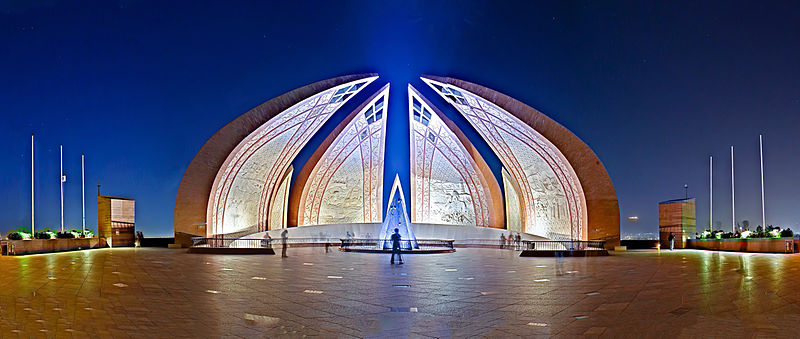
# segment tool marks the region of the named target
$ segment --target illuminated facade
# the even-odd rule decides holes
[[[210,228],[210,234],[220,234],[262,231],[270,229],[268,220],[278,218],[284,214],[284,201],[275,197],[286,194],[279,191],[281,181],[287,177],[290,163],[305,144],[338,108],[377,77],[371,77],[366,79],[346,83],[318,93],[287,109],[261,126],[240,143],[235,151],[231,153],[215,179],[208,207],[208,224]]]
[[[460,111],[486,141],[498,156],[502,163],[508,180],[518,189],[510,190],[506,186],[506,195],[517,194],[512,199],[519,202],[519,206],[508,207],[519,210],[511,213],[509,224],[519,224],[522,232],[534,234],[554,239],[584,239],[586,220],[583,211],[585,203],[581,186],[570,164],[556,147],[531,127],[496,105],[463,89],[428,79],[422,79]]]
[[[439,224],[470,225],[487,227],[491,225],[493,214],[490,210],[492,198],[486,180],[472,156],[454,133],[421,95],[410,84],[408,89],[411,150],[411,193],[414,198],[412,202],[412,222]]]
[[[236,237],[288,227],[319,225],[372,224],[379,228],[390,208],[399,204],[384,201],[384,178],[397,178],[398,168],[386,168],[387,146],[392,143],[395,151],[399,140],[387,141],[388,132],[395,128],[388,116],[402,112],[389,112],[389,83],[377,90],[368,89],[378,77],[372,73],[327,79],[292,91],[262,104],[226,125],[207,142],[189,166],[179,187],[175,211],[175,234]],[[467,123],[459,126],[434,104],[409,84],[407,88],[408,152],[407,184],[410,189],[410,225],[476,226],[485,229],[520,232],[553,239],[606,240],[612,244],[619,239],[619,211],[613,187],[602,165],[587,146],[562,126],[522,103],[480,86],[455,79],[425,76],[422,80],[430,91],[455,108],[450,114],[460,114]],[[461,129],[469,129],[489,147],[481,153]],[[324,140],[311,141],[325,124],[336,127],[324,135]],[[342,106],[355,107],[347,109],[347,116],[328,122]],[[483,158],[488,155],[499,159],[499,165],[489,166]],[[304,148],[313,153],[306,159],[297,157]],[[353,104],[346,103],[354,97],[360,98]],[[390,156],[406,156],[396,151]]]
[[[382,193],[384,150],[387,106],[389,95],[388,84],[358,112],[337,137],[316,164],[304,187],[299,206],[300,216],[299,225],[312,225],[346,223],[358,223],[381,222]]]

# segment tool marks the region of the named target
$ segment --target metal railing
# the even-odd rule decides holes
[[[229,238],[214,237],[210,238],[192,238],[192,247],[219,248],[271,248],[271,241],[268,239],[257,239]]]
[[[400,240],[400,246],[404,249],[411,248],[414,241],[417,245],[414,249],[424,250],[445,248],[450,249],[454,248],[454,240],[446,239],[416,239],[415,241],[407,240]],[[349,239],[339,239],[341,244],[341,249],[375,249],[382,250],[387,242],[391,247],[391,243],[389,240],[379,239],[367,239],[351,238]]]
[[[526,250],[547,251],[565,251],[584,250],[582,251],[604,250],[605,241],[599,240],[584,241],[572,240],[523,240],[524,247]]]
[[[195,237],[191,247],[236,248],[264,248],[281,247],[285,243],[290,247],[328,246],[339,246],[344,249],[350,248],[357,249],[379,249],[379,244],[381,249],[388,240],[373,238],[351,238],[347,239],[327,238],[289,238],[285,239],[277,238],[265,239],[261,238]],[[519,243],[514,242],[501,244],[499,240],[483,239],[467,239],[455,241],[448,239],[416,239],[416,249],[452,249],[456,247],[481,247],[523,250],[559,251],[580,250],[604,250],[605,241],[549,240],[523,240]],[[411,240],[401,240],[401,248],[409,248]]]
[[[523,249],[524,246],[522,242],[517,242],[513,239],[511,242],[507,241],[502,242],[498,239],[461,239],[455,241],[455,247],[474,248],[491,248],[498,249],[519,250]]]
[[[260,248],[281,247],[285,241],[288,247],[300,247],[323,246],[327,243],[331,246],[340,246],[340,239],[319,237],[313,238],[289,238],[285,239],[279,238],[244,238],[222,237],[213,237],[209,238],[201,237],[196,237],[191,239],[193,242],[192,247],[210,247],[221,248],[225,247],[238,248]]]

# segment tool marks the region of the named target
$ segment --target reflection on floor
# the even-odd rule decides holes
[[[325,253],[323,248],[290,249],[289,258],[253,255],[249,256],[188,254],[181,250],[117,248],[66,253],[0,258],[0,336],[40,337],[103,336],[128,337],[245,337],[318,335],[325,337],[454,337],[477,336],[500,337],[540,335],[555,336],[596,335],[613,337],[674,336],[792,336],[800,325],[800,255],[755,255],[692,251],[623,253],[606,257],[578,258],[519,258],[514,251],[483,249],[459,249],[456,253],[408,256],[404,266],[389,266],[389,255],[335,252]]]

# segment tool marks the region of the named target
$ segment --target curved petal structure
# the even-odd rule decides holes
[[[481,135],[499,157],[508,174],[507,181],[511,181],[506,187],[515,186],[518,195],[520,227],[526,232],[556,239],[562,238],[600,240],[606,240],[607,248],[619,244],[619,207],[613,185],[601,162],[586,144],[565,128],[545,115],[522,103],[498,92],[472,83],[452,78],[424,76],[423,80],[458,109]],[[512,225],[514,221],[508,220],[507,224]]]
[[[326,150],[314,167],[303,188],[298,210],[301,218],[298,225],[308,225],[381,222],[383,186],[383,171],[386,118],[389,96],[389,85],[387,84],[353,115],[341,123],[347,125]]]
[[[556,147],[538,132],[505,110],[483,98],[456,86],[429,79],[422,79],[456,107],[487,142],[500,159],[513,182],[519,187],[520,215],[520,222],[523,232],[546,237],[552,239],[586,239],[586,227],[585,202],[581,185],[571,165]]]
[[[288,108],[259,127],[244,139],[228,157],[218,173],[213,185],[208,207],[208,226],[211,234],[223,234],[262,231],[274,228],[268,223],[271,213],[283,214],[278,208],[284,204],[275,204],[275,197],[278,192],[279,185],[284,178],[291,162],[303,146],[341,105],[376,78],[372,77],[345,83],[319,92]]]
[[[509,97],[481,86],[452,78],[425,76],[421,79],[467,119],[460,127],[409,84],[408,90],[411,214],[405,224],[418,226],[419,237],[473,239],[498,238],[499,232],[517,232],[559,240],[605,240],[607,248],[619,244],[619,207],[612,183],[601,162],[583,142],[565,128],[541,113]],[[191,243],[191,236],[240,237],[288,227],[321,225],[332,230],[356,230],[368,234],[379,232],[386,215],[383,201],[384,163],[407,164],[404,152],[385,153],[388,124],[389,83],[380,89],[350,112],[317,146],[305,147],[335,112],[377,78],[376,74],[360,74],[328,79],[302,87],[265,102],[233,120],[218,131],[207,141],[190,163],[179,185],[175,206],[175,241],[185,245]],[[462,128],[473,129],[486,143],[502,165],[490,168],[472,141],[462,132]],[[301,161],[295,159],[304,148],[313,152],[307,160]],[[390,206],[406,206],[391,198]],[[400,185],[397,175],[392,194]]]
[[[320,81],[301,87],[271,99],[257,106],[228,123],[211,136],[197,153],[189,164],[181,180],[176,196],[174,215],[174,225],[176,241],[185,245],[191,242],[191,236],[205,236],[213,234],[207,218],[212,189],[216,177],[225,162],[245,138],[261,126],[291,107],[303,101],[316,94],[353,81],[372,81],[377,78],[377,74],[358,74],[356,75],[347,75]]]
[[[493,177],[486,178],[473,157],[450,127],[444,121],[441,114],[415,89],[408,85],[411,152],[411,194],[412,222],[416,223],[468,225],[487,227],[492,226],[502,228],[502,211],[491,204],[495,200],[486,179],[497,185]],[[499,196],[499,188],[494,193]],[[476,152],[474,156],[481,157]]]

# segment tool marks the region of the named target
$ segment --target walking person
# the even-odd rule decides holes
[[[673,233],[670,233],[668,239],[670,246],[670,251],[673,251],[674,249],[674,243],[675,237]]]
[[[506,241],[506,239],[504,234],[501,234],[500,239],[500,249],[503,249],[505,245]]]
[[[521,236],[518,232],[515,237],[517,250],[521,250]]]
[[[288,257],[287,253],[287,249],[288,243],[287,245],[288,239],[288,230],[284,229],[282,233],[281,232],[282,244],[282,258]]]
[[[395,260],[395,254],[396,254],[398,258],[399,264],[403,264],[403,262],[401,254],[401,247],[400,245],[401,237],[399,234],[399,230],[400,229],[396,228],[394,230],[394,234],[391,235],[392,247],[392,254],[390,262],[390,264],[394,264]]]

